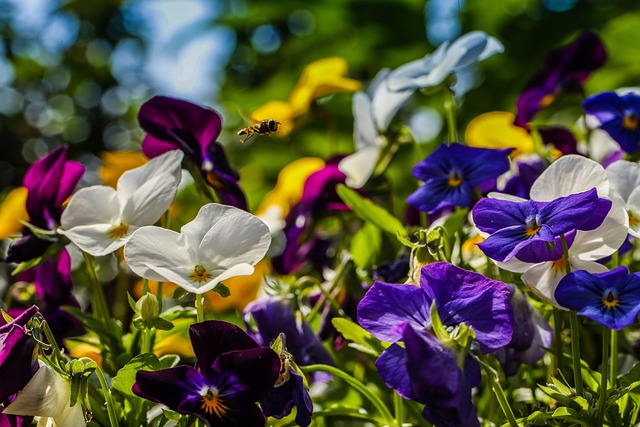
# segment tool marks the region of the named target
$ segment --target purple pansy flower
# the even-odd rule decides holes
[[[536,180],[546,168],[546,163],[542,158],[536,155],[531,156],[519,156],[515,161],[517,168],[517,174],[508,180],[500,192],[523,198],[528,199],[531,188]]]
[[[560,92],[581,91],[582,85],[593,71],[603,65],[606,59],[606,50],[601,40],[594,34],[590,32],[584,32],[568,45],[549,52],[545,58],[545,67],[531,79],[517,101],[515,122],[517,126],[525,127],[541,109],[545,108],[552,103]]]
[[[488,198],[480,200],[473,209],[473,218],[476,228],[491,235],[478,245],[486,255],[500,262],[508,261],[517,255],[519,259],[524,260],[523,256],[527,257],[526,262],[539,262],[544,260],[530,260],[527,252],[543,251],[549,242],[552,246],[560,236],[573,230],[579,229],[583,230],[594,229],[602,223],[611,206],[611,202],[605,199],[599,199],[595,188],[585,192],[564,197],[548,202],[524,201],[520,202]]]
[[[73,192],[84,173],[85,167],[77,162],[67,160],[67,148],[63,146],[53,151],[30,166],[23,179],[23,185],[27,188],[28,192],[26,203],[26,209],[30,219],[30,223],[39,228],[46,230],[54,230],[60,223],[60,219],[63,209],[62,204]],[[24,262],[42,255],[52,245],[51,241],[41,239],[32,234],[30,230],[26,227],[23,237],[13,242],[9,248],[7,262]]]
[[[264,414],[255,402],[263,399],[272,388],[278,377],[281,365],[278,355],[270,348],[260,346],[242,330],[231,323],[212,320],[191,325],[189,332],[192,344],[197,360],[197,367],[183,366],[157,371],[138,371],[132,390],[135,394],[146,399],[163,404],[180,413],[195,415],[209,426],[242,426],[253,427],[264,426],[265,420]]]
[[[332,212],[349,210],[336,193],[336,185],[345,183],[346,175],[338,169],[338,165],[342,157],[337,157],[328,161],[323,168],[311,174],[305,182],[301,199],[297,205],[293,206],[287,216],[284,231],[286,239],[286,245],[281,255],[272,258],[274,269],[280,274],[290,274],[300,269],[307,262],[311,262],[319,272],[327,262],[326,254],[331,242],[308,232],[313,229],[315,220]]]
[[[444,207],[451,206],[470,207],[476,186],[485,185],[509,169],[508,153],[513,150],[499,150],[471,147],[456,143],[449,146],[441,145],[430,155],[415,166],[412,171],[414,176],[425,183],[408,197],[407,202],[418,209],[430,214]]]
[[[142,151],[148,158],[154,158],[168,151],[179,149],[195,164],[208,184],[212,187],[220,199],[221,203],[247,210],[247,203],[246,198],[238,183],[239,175],[228,162],[223,146],[216,140],[220,133],[222,126],[222,120],[219,114],[214,110],[186,101],[163,96],[155,96],[141,106],[138,117],[140,125],[147,134],[142,143]]]
[[[628,274],[627,267],[621,266],[608,272],[592,274],[582,270],[573,272],[563,278],[555,291],[555,297],[559,304],[572,310],[576,310],[578,314],[585,316],[610,329],[619,330],[634,323],[640,311],[640,273]]]
[[[582,105],[586,113],[595,116],[600,122],[600,128],[608,133],[621,147],[626,153],[634,153],[640,150],[640,95],[633,93],[628,93],[624,95],[619,95],[614,92],[604,92],[586,99]]]

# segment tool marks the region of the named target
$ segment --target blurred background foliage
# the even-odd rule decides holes
[[[458,100],[460,128],[480,113],[496,110],[512,111],[519,92],[542,63],[546,51],[572,40],[581,30],[590,29],[601,35],[611,55],[606,66],[594,75],[587,86],[588,94],[639,83],[640,14],[638,1],[618,0],[376,0],[325,0],[312,2],[259,0],[0,0],[0,28],[3,40],[0,51],[0,187],[5,191],[20,184],[28,164],[61,144],[69,144],[71,156],[89,166],[85,184],[96,184],[101,151],[138,150],[143,136],[135,121],[140,104],[155,94],[172,95],[215,107],[223,113],[225,129],[219,139],[228,148],[231,161],[240,171],[252,208],[256,208],[263,194],[271,188],[281,167],[301,156],[324,157],[353,151],[351,94],[343,93],[317,100],[287,136],[259,136],[242,145],[236,132],[247,125],[246,119],[254,109],[271,100],[287,100],[304,67],[312,61],[331,56],[345,57],[349,65],[349,76],[367,84],[381,68],[393,68],[432,52],[439,44],[472,30],[482,30],[504,42],[505,52],[480,64],[472,75],[476,87]],[[413,105],[427,106],[425,142],[441,141],[442,94],[427,97],[418,93]],[[399,152],[397,180],[405,178],[417,160],[415,151],[407,149]],[[398,122],[410,123],[401,113]]]

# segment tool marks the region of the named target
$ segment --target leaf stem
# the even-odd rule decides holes
[[[479,358],[482,366],[487,374],[488,380],[501,408],[511,427],[518,427],[518,424],[512,409],[501,385],[499,381],[498,374],[488,362],[485,355],[479,353]]]
[[[600,388],[600,394],[597,406],[597,419],[596,425],[603,425],[605,413],[605,408],[608,385],[609,357],[609,347],[611,340],[611,331],[608,327],[603,327],[602,348],[602,374]]]
[[[196,303],[196,313],[197,315],[196,322],[199,323],[204,321],[204,295],[202,294],[197,294],[195,295]]]
[[[570,310],[569,316],[570,320],[571,349],[574,378],[576,393],[579,397],[584,397],[583,385],[581,369],[580,348],[579,332],[577,315],[575,310]],[[571,273],[571,266],[569,260],[568,244],[563,233],[561,239],[566,272],[566,276]]]
[[[91,288],[93,313],[104,325],[108,324],[111,317],[109,313],[109,310],[104,293],[103,288],[97,276],[95,268],[94,259],[91,255],[83,251],[83,255],[88,274],[89,274]]]
[[[118,427],[119,425],[118,420],[116,415],[113,401],[111,391],[107,384],[106,379],[101,369],[97,368],[95,372],[101,385],[102,391],[105,401],[110,422],[111,427]]]
[[[456,117],[455,104],[454,94],[452,90],[447,86],[444,91],[444,95],[445,99],[444,102],[445,114],[447,123],[448,133],[448,146],[455,142],[459,142],[458,140],[457,129]]]

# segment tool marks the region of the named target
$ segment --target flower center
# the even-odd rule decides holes
[[[566,269],[566,265],[564,257],[562,257],[552,262],[552,269],[557,272],[562,272],[564,273]]]
[[[628,210],[629,226],[631,227],[635,227],[639,225],[640,225],[640,220],[633,212],[629,211]]]
[[[126,224],[121,224],[119,225],[114,227],[106,233],[109,238],[121,238],[125,237],[130,227]]]
[[[448,186],[452,188],[453,188],[459,187],[463,180],[461,175],[457,172],[455,171],[450,174],[448,181]]]
[[[604,295],[602,300],[605,307],[610,308],[610,309],[614,308],[619,304],[619,300],[618,298],[612,290],[608,290],[606,294]]]
[[[190,273],[189,277],[192,281],[200,283],[209,280],[211,276],[209,272],[206,269],[206,268],[201,265],[197,265],[193,268],[195,269]]]
[[[541,100],[539,102],[539,107],[541,108],[545,108],[552,104],[553,103],[555,99],[555,95],[553,94],[548,94],[544,96],[543,96]]]
[[[206,414],[211,415],[215,414],[217,417],[221,418],[229,412],[229,407],[225,405],[223,400],[224,399],[220,398],[219,391],[214,387],[208,387],[204,389],[200,392],[202,402],[200,407]]]
[[[541,227],[533,217],[532,219],[528,220],[526,226],[525,233],[524,233],[527,238],[529,238],[535,236],[541,228]]]
[[[639,124],[639,120],[638,116],[634,113],[630,113],[632,114],[625,115],[623,119],[623,128],[627,130],[633,131],[637,129]]]

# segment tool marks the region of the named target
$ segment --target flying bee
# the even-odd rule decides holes
[[[263,120],[256,124],[242,129],[238,132],[238,136],[247,135],[240,141],[244,143],[256,134],[262,134],[267,135],[278,130],[278,126],[282,123],[272,119],[266,119],[268,120]]]

